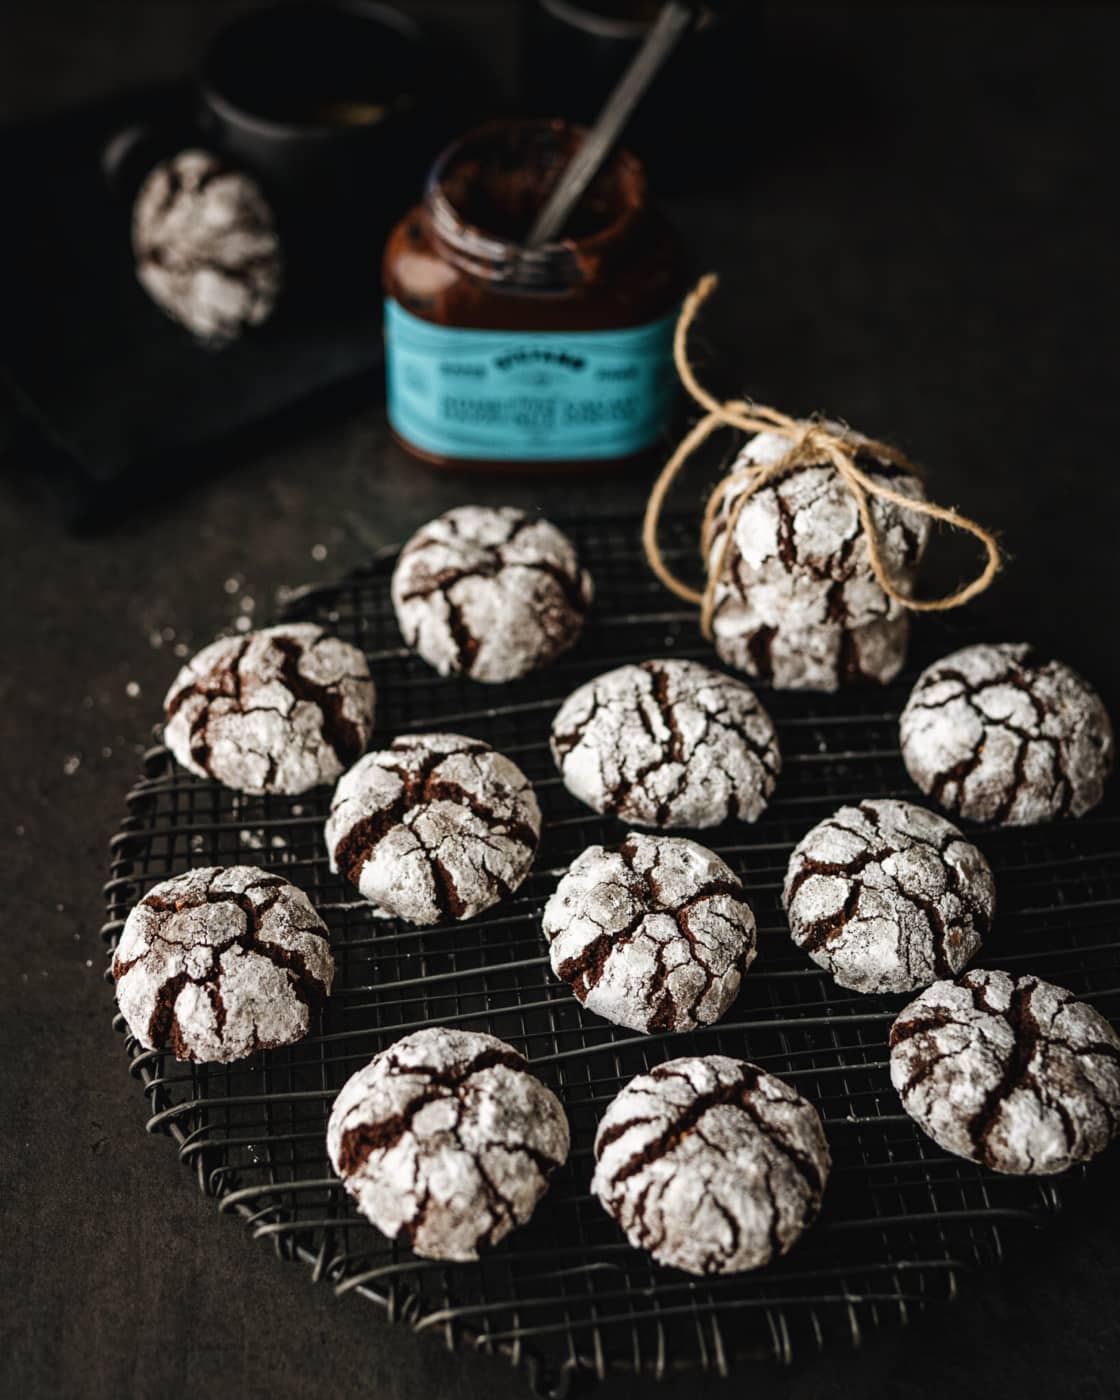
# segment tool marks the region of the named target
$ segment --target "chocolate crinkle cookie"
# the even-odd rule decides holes
[[[708,828],[731,818],[754,822],[762,813],[781,769],[777,737],[769,717],[748,685],[692,661],[669,659],[622,666],[581,686],[566,699],[552,723],[551,749],[567,790],[594,810],[640,826]]]
[[[592,583],[568,538],[548,521],[516,509],[467,506],[449,511],[419,529],[402,549],[392,580],[392,600],[405,642],[442,675],[461,673],[482,682],[509,682],[547,664],[578,640],[592,597]]]
[[[155,166],[142,185],[133,207],[132,238],[138,280],[160,308],[201,340],[219,344],[234,339],[250,327],[259,325],[271,315],[283,285],[283,260],[273,214],[257,183],[245,173],[228,168],[218,157],[201,150],[187,150]]]
[[[696,1275],[734,1273],[762,1267],[789,1250],[817,1215],[830,1168],[830,1156],[819,1112],[789,1085],[754,1065],[722,1056],[673,1059],[632,1080],[609,1105],[596,1133],[592,1190],[634,1247],[648,1251],[657,1261]]]
[[[953,977],[974,957],[990,929],[995,903],[994,881],[986,858],[949,821],[916,805],[897,800],[877,799],[842,808],[812,829],[792,852],[782,892],[793,941],[842,986],[863,993],[906,992],[941,977]]]
[[[891,681],[904,664],[909,628],[908,612],[884,592],[871,569],[868,544],[855,499],[831,465],[803,467],[760,488],[740,511],[722,572],[715,582],[712,628],[717,655],[727,664],[782,689],[836,690],[842,683]],[[910,593],[930,530],[925,517],[873,496],[869,507],[878,529],[883,562],[900,592]],[[922,484],[911,472],[860,450],[856,464],[873,479],[915,500],[924,500]],[[760,433],[748,442],[731,468],[777,461],[790,449],[788,441],[775,433]],[[733,489],[724,497],[711,540],[709,568],[717,567],[730,514],[741,492]]]
[[[553,970],[587,1009],[616,1024],[641,1032],[682,1031],[718,1020],[734,1000],[742,977],[755,957],[755,920],[742,886],[730,868],[714,853],[691,840],[632,833],[617,847],[590,846],[576,858],[545,907],[543,922]]]
[[[302,1040],[330,991],[334,970],[327,928],[304,893],[286,880],[252,866],[197,868],[156,885],[129,913],[114,955],[112,969],[120,1010],[133,1036],[146,1048],[170,1052],[179,1060],[223,1063]]]
[[[312,623],[282,625],[211,643],[183,667],[165,697],[165,742],[175,757],[188,770],[245,793],[299,793],[335,779],[362,754],[373,728],[375,689],[364,654]]]
[[[531,783],[514,763],[482,741],[453,734],[422,734],[396,739],[388,749],[366,755],[337,785],[326,826],[326,838],[332,871],[342,874],[382,911],[413,924],[430,925],[473,917],[517,889],[529,872],[539,841],[542,817]]]
[[[1003,972],[972,970],[957,981],[937,981],[899,1013],[890,1033],[890,1074],[905,1109],[923,1131],[946,1150],[1000,1172],[1019,1175],[1050,1175],[1091,1159],[1107,1148],[1120,1126],[1120,1036],[1097,1010],[1059,987],[1032,976],[1013,977]]]
[[[900,718],[900,740],[905,767],[918,787],[953,814],[981,822],[1014,825],[1034,824],[1066,816],[1079,817],[1099,803],[1114,760],[1114,736],[1110,719],[1097,693],[1073,670],[1061,662],[1041,657],[1027,644],[983,644],[966,647],[932,664],[919,676]]]
[[[418,1256],[443,1260],[470,1260],[528,1221],[556,1169],[568,1158],[570,1128],[559,1100],[532,1072],[516,1050],[490,1035],[436,1027],[414,1032],[387,1048],[348,1080],[334,1103],[328,1123],[327,1148],[332,1165],[363,1214],[390,1239],[407,1239]]]

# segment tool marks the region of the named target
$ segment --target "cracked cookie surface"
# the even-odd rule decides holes
[[[923,1131],[946,1150],[1002,1173],[1040,1175],[1059,1173],[1102,1152],[1120,1128],[1120,1036],[1096,1009],[1077,999],[1073,993],[1032,976],[1013,977],[1003,972],[972,970],[956,982],[941,981],[928,988],[899,1014],[890,1033],[890,1074],[905,1109]]]
[[[578,640],[592,597],[592,583],[568,538],[550,522],[516,509],[467,506],[446,512],[417,531],[402,549],[392,580],[392,597],[399,627],[407,644],[442,675],[461,673],[480,681],[495,683],[511,681],[549,663]]]
[[[712,627],[717,654],[727,664],[782,689],[834,690],[845,683],[892,680],[904,664],[909,628],[908,612],[884,593],[871,569],[867,543],[855,500],[831,465],[800,469],[761,488],[742,508],[721,578],[716,581]],[[929,536],[926,518],[875,497],[869,506],[880,533],[882,560],[901,593],[910,592]],[[914,499],[925,499],[920,481],[907,471],[860,451],[856,464],[872,478]],[[780,460],[790,444],[777,434],[760,433],[747,443],[731,468]],[[709,567],[716,568],[730,512],[740,492],[731,490],[716,518],[709,555]]]
[[[204,341],[224,343],[268,319],[274,308],[283,283],[283,259],[273,213],[256,181],[206,151],[190,149],[157,164],[144,181],[135,200],[132,218],[132,239],[138,280],[152,299],[166,314]]]
[[[311,623],[293,623],[219,640],[204,648],[182,668],[165,697],[165,742],[179,763],[200,776],[213,778],[226,786],[250,794],[276,793],[297,794],[335,779],[361,755],[373,729],[375,690],[364,653]]]
[[[758,1268],[787,1252],[817,1216],[830,1167],[830,1156],[819,1112],[789,1085],[752,1064],[720,1056],[676,1058],[632,1080],[609,1105],[596,1134],[592,1190],[634,1247],[649,1252],[657,1261],[696,1275],[733,1273]]]
[[[708,828],[731,818],[754,822],[771,796],[781,765],[776,733],[769,717],[748,685],[693,661],[667,659],[622,666],[579,687],[564,702],[552,723],[551,750],[568,792],[595,810],[641,826]]]
[[[782,892],[793,941],[844,988],[866,993],[909,991],[941,977],[955,976],[974,957],[990,929],[995,902],[994,879],[984,855],[947,820],[916,805],[891,799],[877,799],[842,808],[812,829],[792,852]]]
[[[445,1260],[471,1260],[529,1219],[555,1171],[568,1158],[569,1128],[562,1105],[511,1046],[489,1035],[439,1027],[414,1032],[387,1048],[348,1080],[331,1108],[326,1145],[332,1165],[363,1214],[390,1239],[407,1239],[418,1256]]]
[[[1062,662],[1040,658],[1028,644],[979,644],[954,652],[931,665],[919,676],[900,718],[900,740],[905,767],[918,787],[950,812],[980,822],[1013,825],[1033,824],[1067,816],[1079,817],[1099,803],[1114,760],[1114,736],[1110,719],[1097,693],[1075,672]]]
[[[529,872],[539,841],[542,817],[532,786],[517,765],[484,742],[456,734],[423,734],[397,738],[388,749],[368,754],[338,781],[325,831],[332,872],[341,873],[381,910],[413,924],[428,925],[470,918],[516,890]]]
[[[591,846],[575,859],[546,906],[542,922],[553,970],[587,1009],[616,1024],[642,1032],[681,1031],[718,1020],[734,1000],[743,976],[755,958],[756,922],[739,879],[717,855],[691,840],[631,833],[618,847]]]
[[[134,1037],[146,1048],[172,1052],[179,1060],[224,1064],[265,1049],[294,1044],[308,1033],[311,1015],[319,1010],[330,991],[334,969],[327,928],[304,893],[289,882],[254,866],[199,868],[156,885],[129,913],[111,964],[119,1007]]]

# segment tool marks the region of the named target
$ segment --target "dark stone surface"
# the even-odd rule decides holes
[[[68,539],[22,489],[0,482],[5,654],[0,680],[5,777],[0,791],[5,955],[0,1026],[0,1391],[9,1396],[282,1396],[322,1392],[408,1397],[524,1396],[525,1381],[500,1363],[456,1355],[390,1327],[357,1298],[341,1302],[246,1239],[199,1196],[166,1140],[143,1137],[141,1092],[126,1077],[98,940],[106,849],[182,642],[194,649],[253,598],[253,618],[266,618],[277,586],[332,576],[449,504],[478,499],[583,511],[639,507],[644,480],[493,480],[439,475],[409,462],[388,443],[379,402],[340,421],[296,434],[180,500],[92,539]],[[725,290],[705,326],[712,376],[797,412],[822,407],[907,446],[927,467],[933,495],[1002,527],[1013,563],[982,605],[993,637],[1029,637],[1086,671],[1115,708],[1120,695],[1112,613],[1120,488],[1112,441],[1116,328],[1120,315],[1109,201],[1118,101],[1112,66],[1120,29],[1115,8],[941,7],[785,13],[772,24],[770,56],[744,54],[744,103],[769,70],[768,93],[737,136],[757,157],[748,189],[689,200],[675,210],[701,265],[722,270]],[[1093,1172],[1071,1211],[1005,1268],[970,1282],[956,1308],[865,1340],[862,1350],[745,1371],[726,1387],[689,1378],[665,1384],[664,1396],[751,1392],[813,1400],[851,1395],[1104,1397],[1120,1394],[1120,1212],[1115,1153]],[[8,13],[0,49],[0,86],[13,112],[31,112],[120,83],[178,71],[227,4],[53,2]],[[492,26],[510,7],[495,3],[442,7],[507,74],[511,42]],[[620,1380],[601,1391],[613,1400],[651,1392],[651,1383]]]

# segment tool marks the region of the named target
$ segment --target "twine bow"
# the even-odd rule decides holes
[[[680,443],[655,481],[646,507],[642,538],[647,561],[661,582],[678,597],[701,606],[702,633],[710,639],[716,587],[722,577],[740,514],[749,500],[763,487],[803,467],[831,464],[853,497],[868,544],[869,562],[874,576],[886,595],[910,611],[931,612],[957,608],[987,589],[1002,564],[997,541],[991,532],[954,510],[905,494],[868,475],[855,461],[859,449],[914,473],[916,469],[900,451],[878,441],[851,437],[820,422],[800,422],[771,407],[742,400],[719,402],[697,380],[687,356],[687,336],[701,306],[716,288],[717,278],[711,274],[703,277],[685,301],[675,329],[673,352],[676,369],[686,390],[705,413]],[[701,537],[702,556],[707,563],[717,519],[727,497],[736,491],[717,558],[710,565],[704,590],[697,590],[675,576],[665,563],[658,541],[658,523],[668,491],[684,465],[713,432],[724,425],[750,433],[769,432],[789,440],[789,450],[774,462],[749,464],[733,469],[714,488],[705,507]],[[911,512],[927,516],[975,536],[986,548],[986,561],[981,573],[956,591],[938,599],[916,600],[904,594],[891,579],[883,558],[881,537],[869,503],[873,496]]]

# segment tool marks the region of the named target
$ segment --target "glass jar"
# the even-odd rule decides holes
[[[388,416],[393,435],[408,451],[435,464],[516,468],[615,464],[641,457],[659,441],[671,415],[677,390],[670,348],[676,312],[685,285],[680,243],[664,218],[652,205],[643,168],[636,158],[621,150],[607,163],[570,219],[562,240],[528,249],[523,241],[551,186],[582,140],[583,130],[555,121],[497,122],[476,130],[449,148],[434,164],[421,204],[407,213],[390,235],[383,262]]]

